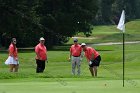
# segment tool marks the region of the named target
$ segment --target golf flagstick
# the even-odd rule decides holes
[[[125,66],[125,11],[123,10],[118,24],[117,28],[122,31],[123,37],[123,86],[124,88],[124,84],[125,76],[124,78],[125,74],[125,68],[124,70]]]
[[[125,74],[125,34],[123,32],[123,86],[124,88],[124,84],[125,76],[124,78]]]

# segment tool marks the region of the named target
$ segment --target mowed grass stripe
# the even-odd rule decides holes
[[[37,92],[44,93],[63,93],[61,92],[70,93],[91,93],[91,91],[93,91],[97,93],[119,93],[126,93],[124,92],[131,93],[138,93],[140,85],[139,87],[140,80],[134,80],[135,83],[136,81],[136,85],[134,85],[127,81],[125,81],[125,86],[123,89],[122,84],[122,80],[102,80],[98,81],[92,80],[91,79],[88,81],[66,81],[66,78],[65,80],[66,84],[64,86],[61,81],[47,82],[24,82],[8,83],[1,83],[0,87],[1,93],[5,92],[6,93],[39,93]]]

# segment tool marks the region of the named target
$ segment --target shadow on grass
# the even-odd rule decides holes
[[[71,44],[63,44],[65,45],[55,46],[51,47],[53,48],[51,48],[47,50],[56,51],[69,51],[70,49]],[[115,51],[112,49],[95,49],[98,51]],[[87,43],[87,45],[91,45],[91,43]]]
[[[69,51],[72,44],[64,44],[62,45],[54,46],[50,48],[47,48],[47,50],[52,51]],[[29,53],[34,52],[34,48],[18,48],[18,52],[21,53]],[[95,49],[98,51],[114,51],[111,49]],[[8,50],[0,50],[0,53],[4,53],[2,54],[7,53],[8,53]],[[88,43],[86,44],[90,46],[90,45],[94,43]]]

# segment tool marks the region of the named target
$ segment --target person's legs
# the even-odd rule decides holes
[[[36,60],[37,67],[36,68],[36,73],[40,73],[41,71],[41,64],[40,60]]]
[[[92,76],[94,77],[93,67],[93,63],[94,62],[90,61],[91,63],[89,65],[89,69]]]
[[[93,73],[96,78],[97,76],[97,69],[100,63],[101,59],[100,54],[96,59],[95,57],[95,61],[94,59],[92,64],[93,68]]]
[[[14,66],[14,64],[9,64],[9,69],[10,67],[9,71],[12,72],[13,72]]]
[[[76,62],[76,58],[72,56],[72,74],[75,75]]]
[[[97,76],[97,66],[93,66],[93,73],[96,78]]]
[[[41,72],[44,72],[45,66],[45,61],[41,61]]]
[[[76,62],[76,58],[72,56],[72,74],[75,75]]]
[[[15,71],[13,72],[18,72],[19,64],[16,64],[15,67]]]
[[[89,67],[89,69],[91,73],[91,74],[94,78],[93,68],[94,67]]]
[[[76,61],[77,69],[77,75],[80,75],[81,71],[80,70],[81,63],[80,58],[79,56]]]
[[[74,60],[72,63],[72,74],[75,75],[75,74],[76,62]]]

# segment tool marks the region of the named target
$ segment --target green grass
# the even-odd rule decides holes
[[[69,61],[68,60],[69,55],[69,51],[48,51],[48,64],[46,65],[46,69],[44,73],[42,74],[36,74],[35,72],[35,68],[36,66],[34,56],[35,58],[35,54],[34,52],[26,53],[19,53],[20,65],[19,73],[9,73],[8,70],[8,65],[7,67],[4,63],[4,60],[6,60],[7,56],[5,53],[1,54],[1,58],[4,58],[0,60],[1,64],[0,69],[0,78],[3,79],[8,78],[6,79],[14,78],[12,79],[19,78],[49,78],[53,77],[58,78],[73,78],[73,76],[71,76],[71,65]],[[117,74],[118,72],[121,76],[122,66],[122,46],[120,45],[111,45],[109,46],[94,46],[96,50],[98,50],[100,53],[102,57],[102,60],[101,65],[99,68],[99,77],[101,77],[101,79],[117,79],[119,80],[122,78],[116,77],[114,78],[114,75],[105,70],[105,68],[109,68],[111,70],[117,71]],[[132,44],[134,45],[129,44],[127,45],[126,46],[126,69],[128,69],[127,72],[129,72],[129,70],[135,72],[135,77],[133,77],[130,73],[126,74],[128,78],[136,79],[140,79],[139,70],[134,70],[139,68],[140,52],[139,48],[140,44]],[[83,78],[85,77],[90,78],[90,72],[89,74],[87,63],[85,58],[83,59],[81,70],[82,68],[82,73],[80,77]],[[133,68],[134,66],[135,68],[135,69]],[[132,68],[131,66],[132,64]],[[77,78],[76,76],[75,78]]]
[[[139,64],[140,56],[140,47],[139,49],[140,44],[126,44],[125,47],[125,86],[123,89],[122,84],[122,45],[107,45],[99,46],[91,44],[91,46],[98,50],[102,58],[102,60],[99,68],[98,69],[98,77],[96,78],[91,77],[90,73],[88,69],[88,65],[85,58],[83,60],[81,64],[81,76],[72,76],[71,73],[71,64],[68,60],[69,54],[69,49],[72,42],[72,38],[68,44],[61,46],[54,46],[53,50],[49,50],[48,53],[48,62],[45,69],[44,73],[36,74],[35,72],[36,68],[35,59],[35,55],[34,51],[20,51],[19,54],[20,67],[18,73],[10,73],[8,70],[8,66],[4,64],[4,62],[7,58],[9,53],[5,52],[0,52],[0,93],[39,93],[37,92],[44,93],[56,93],[54,92],[61,93],[89,93],[93,92],[100,93],[125,93],[123,92],[132,93],[138,93],[140,86],[140,72],[139,68],[140,62]],[[95,27],[95,30],[91,37],[96,37],[96,39],[79,39],[79,42],[93,43],[97,43],[110,41],[115,42],[121,41],[121,33],[117,31],[119,30],[111,31],[116,27],[114,26],[97,26],[99,27]],[[140,34],[137,30],[140,26],[138,27],[140,21],[135,21],[134,23],[133,21],[126,24],[130,27],[129,28],[126,33],[127,35],[127,40],[132,39],[132,41],[135,40],[140,40],[137,36],[139,36]],[[106,31],[108,32],[103,32]]]
[[[120,80],[98,80],[96,81],[92,79],[84,80],[83,82],[82,78],[79,82],[79,79],[74,79],[69,81],[68,79],[65,79],[64,83],[65,81],[66,83],[64,85],[59,82],[54,82],[56,81],[47,82],[50,81],[46,79],[38,80],[35,79],[31,80],[18,80],[14,82],[10,82],[10,81],[5,83],[1,83],[0,87],[1,91],[1,93],[39,93],[37,92],[44,93],[76,93],[91,93],[91,91],[98,93],[112,93],[113,90],[113,93],[126,93],[124,92],[131,93],[138,93],[139,89],[140,86],[134,86],[126,82],[127,84],[124,88],[120,85],[122,85],[122,81]],[[140,81],[136,80],[135,81],[139,83],[140,83]],[[16,86],[16,90],[15,88]]]
[[[94,28],[90,37],[88,38],[94,38],[92,39],[87,39],[79,38],[79,43],[85,42],[88,43],[94,43],[109,42],[121,42],[122,40],[122,35],[121,31],[119,31],[116,27],[118,26],[114,25],[116,26],[112,25],[108,25],[110,26],[94,26]],[[139,36],[140,38],[139,28],[140,30],[140,20],[138,20],[140,19],[136,20],[126,23],[126,28],[125,37],[125,41],[136,41],[140,40]],[[80,34],[76,35],[78,37],[85,37],[83,33],[78,33]],[[69,43],[68,41],[67,44],[71,44],[73,43],[73,39],[70,39]]]

